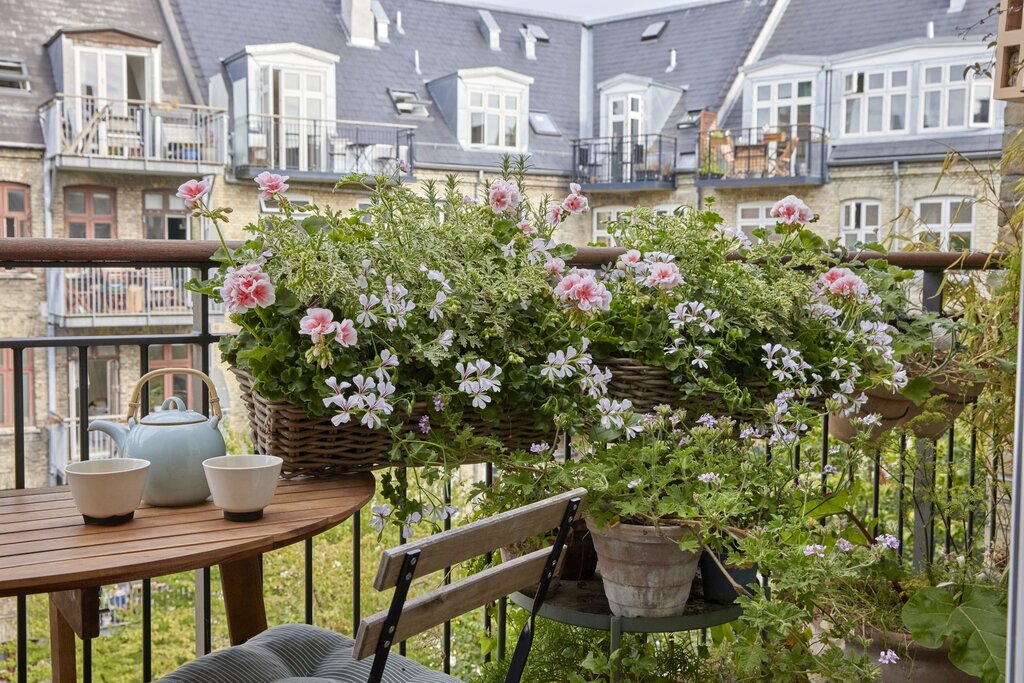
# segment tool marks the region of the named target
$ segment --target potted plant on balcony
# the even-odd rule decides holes
[[[351,217],[328,208],[308,207],[308,213],[297,217],[287,203],[285,179],[268,173],[257,178],[263,193],[278,200],[284,212],[247,227],[251,238],[239,249],[220,251],[221,272],[195,288],[225,302],[239,333],[222,338],[220,350],[239,376],[257,450],[284,457],[286,475],[325,474],[395,465],[431,467],[414,478],[428,485],[464,462],[494,457],[505,448],[529,447],[575,425],[597,402],[579,384],[588,376],[579,353],[587,344],[579,328],[566,324],[566,310],[551,293],[572,247],[557,244],[549,237],[562,218],[587,206],[576,187],[562,204],[549,207],[548,218],[521,196],[525,175],[525,160],[513,167],[507,158],[503,176],[491,184],[488,205],[465,202],[453,176],[443,193],[431,183],[424,198],[386,176],[370,187],[372,207]],[[447,510],[437,493],[424,488],[418,496],[409,493],[404,475],[387,471],[380,480],[390,506],[381,507],[379,525],[393,521],[411,534],[407,521],[439,521]],[[574,372],[556,383],[544,374],[549,355],[570,353]],[[227,210],[206,208],[197,197],[197,213],[214,221],[226,220]],[[582,319],[606,302],[599,297],[595,307],[576,311]],[[342,182],[363,183],[355,175]]]
[[[727,172],[725,168],[715,163],[709,158],[706,157],[698,169],[698,176],[703,179],[720,179],[724,177]]]

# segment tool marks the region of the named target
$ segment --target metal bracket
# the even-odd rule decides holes
[[[381,683],[387,659],[408,594],[415,572],[415,568],[418,562],[420,550],[411,550],[404,557],[400,574],[386,618],[375,650],[374,659],[368,679],[368,683]]]

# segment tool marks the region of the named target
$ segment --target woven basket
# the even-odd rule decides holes
[[[289,402],[270,400],[253,390],[253,376],[246,371],[231,368],[240,385],[242,399],[248,409],[249,423],[255,452],[283,458],[282,476],[288,478],[305,475],[318,476],[369,470],[407,464],[391,461],[388,456],[393,440],[386,430],[372,430],[360,424],[348,423],[334,426],[329,417],[310,417],[305,410]],[[472,427],[476,436],[491,437],[500,440],[509,450],[528,449],[531,444],[552,440],[552,434],[535,428],[533,416],[523,413],[507,413],[500,424],[485,422],[477,414],[467,412],[463,419],[463,425]],[[418,432],[418,418],[410,415],[406,420],[406,431]],[[465,462],[487,461],[487,453],[482,452],[479,457]]]

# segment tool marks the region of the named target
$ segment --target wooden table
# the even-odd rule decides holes
[[[68,487],[42,488],[0,492],[0,597],[49,592],[53,683],[69,683],[76,680],[74,634],[86,639],[99,636],[99,586],[138,580],[219,565],[231,642],[238,645],[267,628],[259,558],[261,554],[314,536],[346,520],[369,501],[375,490],[375,481],[369,472],[325,480],[281,481],[273,503],[265,509],[263,520],[242,523],[223,520],[222,511],[210,502],[183,508],[140,507],[130,523],[113,527],[86,525],[75,507]]]

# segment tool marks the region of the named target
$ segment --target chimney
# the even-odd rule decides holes
[[[956,13],[961,12],[964,8],[967,0],[950,0],[949,4],[948,13]]]
[[[422,74],[420,63],[420,53],[418,49],[414,49],[414,66],[416,74]]]
[[[666,73],[674,71],[677,65],[677,52],[675,48],[671,48],[669,52],[669,66],[665,69]]]
[[[376,31],[376,38],[379,43],[389,43],[389,31],[390,21],[380,1],[381,0],[372,0],[371,5]]]
[[[501,30],[493,16],[488,10],[479,10],[480,19],[479,28],[484,38],[488,40],[489,46],[492,51],[500,51],[500,38]]]
[[[395,23],[395,27],[398,34],[403,35],[405,34],[405,32],[402,21],[402,13],[400,10],[396,12]]]
[[[526,59],[531,60],[536,60],[536,46],[537,40],[530,30],[524,28],[519,30],[523,38],[523,48]]]
[[[935,36],[935,28],[934,21],[928,21],[926,27],[926,37],[929,39],[933,39]]]
[[[341,15],[342,21],[349,35],[350,44],[357,47],[375,48],[375,23],[371,0],[341,0]]]

